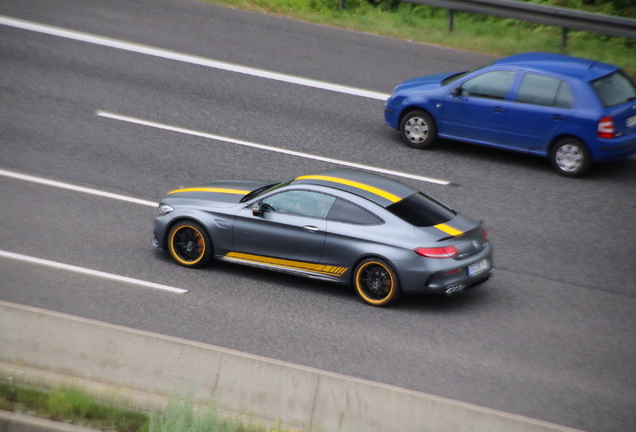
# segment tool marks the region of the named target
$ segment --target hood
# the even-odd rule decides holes
[[[184,187],[168,192],[167,197],[172,198],[213,201],[221,203],[229,203],[234,204],[239,203],[244,196],[251,192],[260,188],[274,183],[275,182],[259,181],[229,180],[219,180],[192,187]]]
[[[431,75],[421,77],[408,80],[400,84],[395,88],[395,92],[417,88],[423,89],[426,88],[439,88],[443,80],[454,75],[464,72],[453,72],[451,73]]]

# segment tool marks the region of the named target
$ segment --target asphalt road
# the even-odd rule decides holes
[[[471,216],[485,221],[496,251],[496,273],[492,280],[477,289],[452,298],[410,298],[388,309],[365,306],[351,290],[334,285],[222,263],[200,270],[183,269],[150,246],[154,207],[0,175],[0,251],[8,252],[190,290],[182,295],[0,256],[0,299],[189,339],[395,385],[591,431],[633,431],[636,423],[636,157],[597,167],[588,177],[573,180],[557,176],[543,159],[445,141],[430,151],[416,151],[401,144],[396,133],[382,123],[383,101],[165,59],[0,25],[0,169],[156,203],[170,189],[220,178],[284,179],[333,165],[330,163],[99,116],[100,110],[186,129],[323,157],[451,181],[451,186],[404,180]],[[274,72],[385,93],[402,80],[424,74],[474,68],[490,61],[493,57],[367,35],[184,0],[125,1],[121,0],[2,0],[1,15]]]

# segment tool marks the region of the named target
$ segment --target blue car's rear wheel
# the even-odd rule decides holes
[[[419,149],[424,149],[433,145],[437,137],[437,132],[435,122],[429,114],[421,110],[415,110],[406,114],[400,123],[400,133],[405,142],[411,147]]]
[[[589,153],[584,143],[577,139],[572,137],[568,137],[560,140],[554,145],[550,154],[551,162],[554,168],[559,174],[570,177],[579,176],[587,172],[591,164]]]
[[[369,304],[375,306],[383,306],[387,305],[399,297],[400,290],[398,278],[388,263],[381,259],[373,258],[362,261],[357,267],[354,274],[354,286],[357,292],[364,301]]]
[[[212,254],[212,243],[206,230],[198,223],[191,221],[181,221],[176,224],[170,229],[168,237],[168,249],[172,257],[180,264],[187,267],[200,267],[207,264],[211,260]]]

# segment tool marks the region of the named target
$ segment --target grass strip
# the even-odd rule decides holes
[[[111,394],[96,395],[85,391],[74,385],[49,386],[45,385],[34,386],[16,378],[0,375],[0,410],[14,412],[102,431],[117,432],[318,432],[315,428],[308,426],[302,429],[291,429],[282,427],[282,422],[275,422],[267,426],[261,421],[253,421],[248,413],[225,418],[221,415],[215,401],[202,409],[196,406],[193,395],[189,393],[183,396],[176,394],[169,398],[166,409],[162,411],[154,410],[147,411]]]
[[[338,10],[339,0],[204,0],[208,2],[239,9],[271,14],[307,22],[439,46],[499,56],[505,56],[522,52],[539,51],[559,53],[596,60],[620,66],[632,76],[636,76],[636,40],[612,37],[580,31],[568,32],[566,48],[561,47],[562,28],[534,24],[518,20],[493,17],[470,13],[458,12],[454,13],[454,31],[448,31],[448,14],[446,10],[427,6],[389,0],[346,0],[344,10]],[[634,16],[636,8],[625,7],[621,10],[624,16]],[[602,12],[606,10],[600,9],[591,12]]]

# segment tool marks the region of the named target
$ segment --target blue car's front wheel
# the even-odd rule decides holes
[[[411,147],[419,149],[424,149],[433,145],[437,137],[437,129],[434,121],[430,115],[424,111],[420,110],[414,110],[405,115],[400,123],[400,133],[405,142]]]

